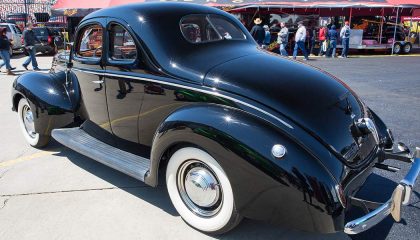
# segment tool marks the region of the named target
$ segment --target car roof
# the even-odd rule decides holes
[[[243,47],[255,52],[256,46],[254,41],[245,27],[232,15],[216,8],[189,3],[171,2],[156,2],[154,3],[141,3],[125,5],[102,9],[92,13],[87,16],[82,20],[81,25],[94,19],[107,17],[119,19],[126,23],[125,27],[129,26],[145,46],[146,50],[162,69],[170,72],[171,74],[195,81],[203,81],[202,76],[208,71],[210,67],[241,56],[249,54]],[[180,29],[180,22],[183,17],[192,14],[215,14],[224,17],[241,29],[246,36],[246,40],[240,41],[233,41],[225,40],[218,42],[202,44],[197,44],[189,43],[183,36]],[[207,61],[201,61],[204,57]],[[230,48],[226,50],[228,44]],[[172,66],[178,66],[176,69]]]

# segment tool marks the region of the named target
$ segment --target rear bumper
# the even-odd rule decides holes
[[[37,52],[48,53],[53,51],[55,49],[52,46],[48,45],[44,44],[46,45],[42,45],[39,44],[35,45],[36,51]]]
[[[420,148],[416,148],[415,154],[411,157],[411,167],[409,171],[404,178],[398,185],[395,189],[390,199],[386,202],[367,214],[361,217],[349,222],[345,225],[344,232],[348,234],[357,234],[369,229],[374,226],[380,222],[386,217],[391,214],[395,221],[399,222],[401,218],[401,206],[408,204],[411,196],[412,189],[418,176],[420,172]]]

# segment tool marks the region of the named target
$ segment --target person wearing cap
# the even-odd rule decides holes
[[[295,44],[293,54],[293,59],[297,59],[296,58],[298,51],[298,49],[302,49],[301,50],[304,55],[304,60],[308,60],[308,54],[305,47],[306,33],[306,29],[302,21],[299,21],[298,24],[298,29],[295,35]]]
[[[350,29],[349,22],[347,21],[345,21],[345,25],[342,28],[340,32],[340,37],[342,40],[343,49],[342,52],[341,57],[346,58],[348,57],[349,44],[350,36]]]
[[[38,64],[36,58],[36,53],[35,44],[38,43],[42,44],[37,38],[34,33],[32,29],[33,29],[33,27],[32,23],[28,23],[26,30],[23,33],[24,46],[29,55],[22,65],[26,70],[28,70],[28,66],[32,61],[32,66],[34,71],[39,71]]]
[[[11,56],[10,55],[9,50],[11,46],[11,43],[6,34],[7,34],[7,29],[5,28],[0,28],[0,56],[2,60],[2,62],[0,62],[0,69],[4,66],[6,66],[7,75],[16,75],[11,71],[16,68],[13,68],[11,67],[10,60]]]
[[[252,28],[250,32],[250,33],[253,37],[256,42],[257,42],[259,46],[262,46],[264,42],[265,35],[265,31],[261,25],[262,24],[262,20],[260,18],[256,18],[254,21],[255,25]]]
[[[288,37],[289,33],[288,29],[283,21],[282,23],[281,21],[280,25],[281,29],[279,33],[278,32],[278,37],[277,42],[279,43],[280,53],[283,56],[288,56],[288,54],[286,50],[286,47],[288,43]]]
[[[268,25],[264,25],[263,28],[265,32],[265,37],[263,43],[264,48],[268,47],[270,45],[271,39],[271,35]]]
[[[330,30],[328,32],[329,47],[329,51],[327,54],[328,58],[329,57],[335,58],[336,52],[336,48],[337,44],[338,34],[336,30],[336,26],[334,25],[332,25]]]

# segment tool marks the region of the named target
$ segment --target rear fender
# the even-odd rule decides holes
[[[329,172],[323,166],[319,161],[293,141],[284,135],[280,129],[255,116],[239,110],[216,105],[198,104],[184,107],[171,114],[160,126],[155,135],[151,155],[151,169],[145,180],[149,185],[156,186],[158,181],[158,171],[160,162],[168,149],[176,150],[176,146],[192,145],[203,149],[215,158],[223,168],[232,184],[236,207],[243,216],[275,223],[279,223],[310,231],[331,232],[342,230],[344,223],[342,206],[339,201],[335,190],[336,182]],[[271,153],[271,149],[274,144],[283,144],[287,149],[287,154],[281,159],[275,158]]]
[[[35,131],[43,135],[50,135],[51,129],[64,127],[73,123],[74,121],[74,113],[78,108],[80,100],[80,93],[77,81],[72,73],[70,73],[71,82],[66,86],[66,73],[64,72],[49,74],[34,72],[27,73],[15,79],[12,90],[12,96],[13,110],[17,111],[19,100],[23,97],[27,99],[32,109],[34,115]]]
[[[390,149],[392,150],[394,139],[392,133],[390,129],[388,129],[386,125],[378,115],[371,109],[369,109],[371,113],[376,126],[378,131],[379,136],[381,140],[381,143],[385,149]]]

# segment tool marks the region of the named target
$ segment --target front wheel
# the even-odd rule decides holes
[[[168,164],[166,172],[166,179],[167,187],[172,203],[185,222],[191,226],[203,232],[214,234],[221,234],[232,229],[240,222],[241,218],[235,207],[232,187],[226,174],[222,168],[214,158],[202,150],[192,147],[186,147],[175,152],[171,157]]]
[[[393,53],[396,54],[400,54],[401,52],[402,47],[401,44],[397,42],[397,43],[394,44]]]
[[[30,145],[34,147],[39,148],[43,147],[47,145],[50,139],[50,136],[42,135],[36,132],[35,131],[35,127],[33,113],[31,108],[28,102],[25,98],[21,98],[19,102],[18,107],[18,121],[22,132],[26,140]]]

